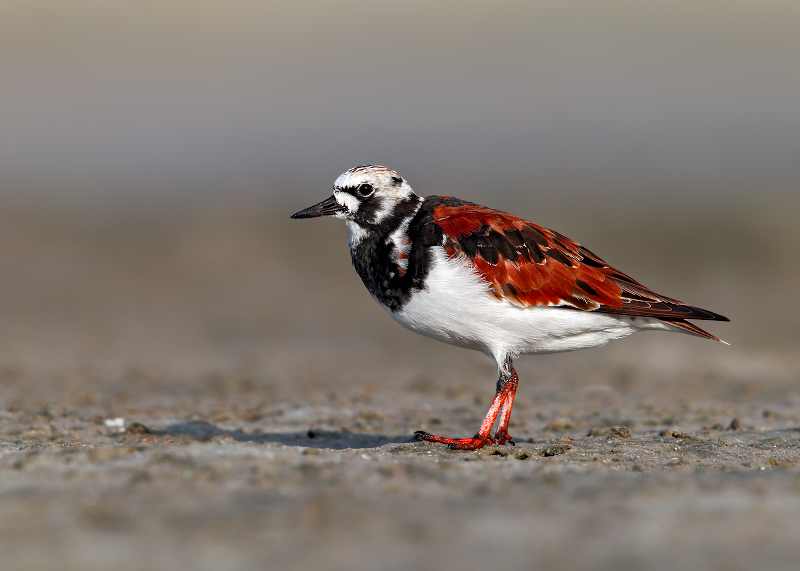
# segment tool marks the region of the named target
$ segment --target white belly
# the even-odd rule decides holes
[[[527,353],[548,353],[595,347],[645,329],[677,330],[660,320],[652,318],[621,316],[550,306],[520,308],[508,302],[495,300],[487,295],[488,286],[465,261],[449,259],[441,247],[436,247],[425,290],[417,292],[397,313],[389,312],[396,321],[415,332],[458,346],[483,351],[500,361],[507,355],[515,356]]]

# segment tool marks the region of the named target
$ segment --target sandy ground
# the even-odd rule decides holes
[[[492,397],[496,373],[486,357],[418,337],[395,325],[369,298],[349,265],[344,226],[335,222],[283,220],[294,209],[203,210],[186,213],[48,213],[47,208],[5,208],[0,227],[0,547],[3,569],[487,569],[796,569],[800,554],[800,310],[786,303],[798,290],[800,235],[785,204],[755,210],[745,204],[712,218],[701,212],[679,221],[665,211],[636,223],[617,209],[603,214],[604,225],[592,224],[592,212],[537,219],[585,243],[606,259],[658,291],[731,316],[732,323],[709,326],[732,346],[677,335],[648,333],[600,349],[517,360],[520,383],[510,430],[518,445],[459,453],[412,439],[415,429],[461,437],[474,433]]]

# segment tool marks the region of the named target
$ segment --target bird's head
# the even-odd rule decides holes
[[[386,167],[375,165],[363,165],[348,170],[338,177],[334,183],[332,196],[321,202],[292,215],[292,219],[325,216],[333,216],[344,220],[350,228],[352,239],[357,243],[365,233],[378,231],[381,226],[385,225],[407,210],[409,206],[415,207],[420,200],[405,180],[396,172]]]

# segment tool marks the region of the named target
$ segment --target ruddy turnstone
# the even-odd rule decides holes
[[[720,341],[686,319],[729,321],[727,317],[657,294],[603,261],[600,257],[565,236],[512,215],[448,196],[419,197],[398,173],[384,166],[364,165],[348,170],[335,180],[332,197],[295,214],[291,218],[331,216],[344,220],[349,228],[352,263],[372,297],[398,322],[412,331],[458,346],[481,351],[495,359],[499,373],[495,396],[476,436],[469,438],[447,438],[420,431],[415,434],[427,441],[447,444],[450,448],[474,450],[489,444],[515,443],[507,431],[518,379],[511,360],[521,354],[559,352],[598,346],[640,331],[657,330],[681,332]],[[497,421],[494,437],[489,433]]]

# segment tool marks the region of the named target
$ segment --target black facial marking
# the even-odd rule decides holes
[[[357,189],[353,193],[360,202],[357,212],[353,215],[353,220],[363,227],[369,229],[374,229],[376,217],[379,210],[381,210],[383,203],[379,196],[371,196],[362,197]]]
[[[396,176],[392,176],[391,179],[394,186],[401,186],[403,182],[403,179],[400,177]]]

